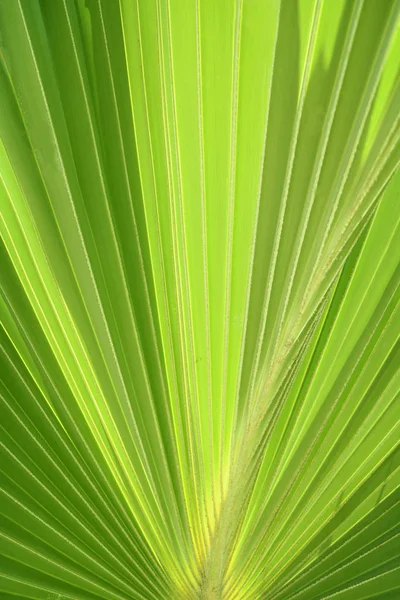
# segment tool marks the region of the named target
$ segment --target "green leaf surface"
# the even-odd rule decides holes
[[[389,600],[399,598],[400,406],[400,0],[336,0],[0,0],[0,285],[0,595],[1,599],[137,600]]]

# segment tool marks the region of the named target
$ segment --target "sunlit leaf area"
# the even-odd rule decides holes
[[[0,285],[0,600],[400,600],[400,0],[0,0]]]

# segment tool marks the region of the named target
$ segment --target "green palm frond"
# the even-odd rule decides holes
[[[400,286],[400,0],[0,0],[1,350],[0,373],[0,595],[1,599],[130,600],[393,600],[400,597]]]

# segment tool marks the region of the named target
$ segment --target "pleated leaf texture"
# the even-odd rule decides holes
[[[0,378],[0,600],[394,600],[400,598],[400,161],[400,0],[0,0],[1,345]]]

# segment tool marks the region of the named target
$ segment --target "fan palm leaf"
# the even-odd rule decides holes
[[[105,600],[323,600],[395,599],[400,596],[400,455],[399,439],[400,344],[400,0],[218,0],[0,0],[0,149],[1,249],[0,592],[2,598]]]

